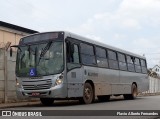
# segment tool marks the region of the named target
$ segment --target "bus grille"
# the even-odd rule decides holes
[[[29,81],[23,81],[23,85],[22,85],[24,90],[39,90],[46,89],[50,89],[52,85],[52,83],[51,79],[45,79],[47,80],[43,80]]]

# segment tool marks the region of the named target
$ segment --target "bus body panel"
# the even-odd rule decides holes
[[[85,83],[87,79],[88,80],[92,80],[94,84],[95,83],[98,82],[98,68],[89,66],[83,66],[84,74],[83,83]]]
[[[120,71],[120,84],[126,84],[133,85],[131,84],[135,82],[138,88],[138,92],[142,92],[148,90],[149,86],[149,82],[147,74],[137,73],[124,71]]]
[[[68,90],[67,88],[68,92],[68,98],[73,97],[82,97],[83,95],[83,82],[84,72],[83,67],[79,68],[76,68],[72,70],[67,72],[67,78]]]
[[[109,95],[114,94],[118,91],[115,91],[118,89],[114,89],[114,88],[113,86],[119,83],[119,70],[108,69],[104,68],[98,68],[99,75],[98,73],[99,82],[101,85],[105,85],[104,86],[100,86],[102,91],[101,95]],[[99,95],[101,94],[96,94]]]

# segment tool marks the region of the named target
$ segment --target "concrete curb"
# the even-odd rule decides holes
[[[160,95],[160,93],[141,93],[137,95],[140,97],[143,96],[153,96]]]
[[[18,107],[27,106],[31,106],[41,104],[41,102],[40,101],[36,101],[34,102],[23,102],[9,103],[4,103],[0,104],[0,109],[9,108]]]

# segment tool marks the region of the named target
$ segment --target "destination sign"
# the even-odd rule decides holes
[[[63,40],[64,36],[64,32],[50,32],[46,33],[42,33],[29,36],[25,37],[20,40],[20,44],[26,44],[36,42],[38,42],[50,40],[57,40],[55,39],[59,40],[57,39],[62,40]]]

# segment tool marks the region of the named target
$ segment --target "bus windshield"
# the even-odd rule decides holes
[[[33,45],[29,45],[19,46],[17,53],[16,70],[16,75],[19,76],[24,76],[28,77],[31,76],[30,73],[31,69],[35,69],[36,73],[36,76],[50,75],[60,73],[62,72],[64,68],[63,53],[63,42],[61,41],[52,41],[54,42],[49,42],[38,44]]]

